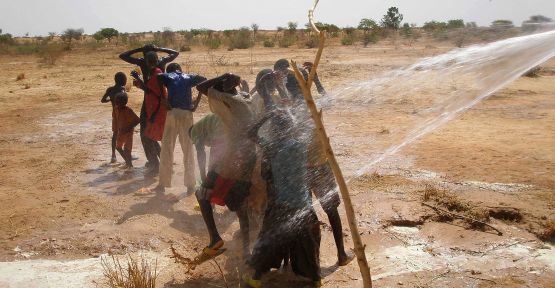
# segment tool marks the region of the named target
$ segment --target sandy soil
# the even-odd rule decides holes
[[[100,103],[99,99],[117,71],[130,71],[133,67],[116,58],[121,49],[105,48],[94,52],[75,50],[67,54],[54,66],[42,66],[34,56],[0,56],[0,236],[0,287],[49,287],[91,285],[102,280],[98,256],[105,254],[145,253],[159,260],[160,275],[158,283],[161,287],[226,287],[214,264],[207,263],[189,274],[168,258],[170,243],[191,257],[208,240],[200,213],[194,210],[194,197],[189,195],[176,205],[169,204],[145,192],[145,187],[152,187],[156,180],[143,177],[144,157],[137,134],[134,147],[135,168],[130,174],[109,163],[111,107]],[[536,78],[522,78],[399,153],[387,159],[366,174],[351,180],[349,184],[376,287],[552,287],[555,280],[555,249],[544,235],[553,221],[555,177],[555,83],[553,59],[543,65],[544,71]],[[440,54],[452,48],[448,45],[419,43],[413,47],[380,45],[371,48],[333,47],[325,51],[319,76],[328,90],[410,64],[422,57]],[[250,50],[184,52],[177,60],[187,70],[211,77],[227,71],[235,72],[253,83],[256,71],[270,67],[277,58],[312,59],[315,49],[272,49],[258,48]],[[326,124],[341,165],[349,178],[363,159],[373,152],[371,142],[353,145],[353,137],[379,138],[392,120],[387,115],[360,117],[361,113],[349,113],[348,109],[326,110]],[[503,237],[488,228],[474,228],[461,221],[447,221],[431,209],[421,205],[423,194],[431,186],[448,191],[475,209],[511,209],[521,215],[520,219],[489,218],[489,223],[503,232]],[[325,287],[360,287],[361,281],[355,262],[339,269],[336,265],[335,247],[326,217],[318,206],[322,227],[321,262]],[[218,259],[230,286],[237,286],[239,274],[242,270],[238,247],[238,223],[234,214],[218,207],[216,219],[230,251]],[[302,287],[307,284],[287,271],[274,271],[265,278],[265,287]],[[176,160],[174,183],[168,192],[183,193],[182,165]],[[130,106],[138,113],[143,94],[135,89],[130,92]],[[347,247],[352,247],[349,229],[344,221]],[[199,120],[207,110],[205,102],[194,118]],[[15,81],[19,73],[25,73],[24,80]]]

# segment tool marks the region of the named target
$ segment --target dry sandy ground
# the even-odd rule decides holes
[[[95,52],[75,50],[65,56],[53,67],[42,67],[34,56],[0,56],[0,65],[0,257],[0,287],[76,287],[101,281],[100,254],[131,254],[158,260],[160,271],[158,283],[161,287],[226,287],[215,265],[209,262],[189,274],[168,258],[171,243],[190,256],[208,240],[201,217],[193,208],[195,200],[190,195],[172,206],[141,189],[153,186],[156,180],[143,177],[144,156],[136,134],[134,150],[136,168],[129,174],[110,164],[110,107],[98,101],[117,71],[129,71],[133,68],[116,58],[121,49],[107,48]],[[555,63],[552,58],[538,78],[522,78],[356,179],[349,184],[376,287],[552,287],[555,280],[555,251],[552,245],[537,239],[554,220],[555,156],[555,77],[552,73]],[[448,45],[419,43],[413,47],[380,45],[369,48],[341,47],[327,48],[320,71],[321,79],[329,91],[355,80],[368,79],[383,72],[413,63],[421,57],[440,54],[452,48]],[[277,58],[312,59],[315,49],[260,49],[239,51],[196,51],[184,53],[176,60],[187,70],[211,76],[230,71],[240,74],[252,84],[257,70],[270,67]],[[357,168],[359,162],[373,152],[371,142],[353,145],[352,139],[358,137],[382,137],[395,120],[385,115],[376,118],[344,109],[326,110],[326,120],[338,158],[348,178]],[[521,216],[521,220],[503,216],[490,217],[489,222],[504,233],[499,236],[489,228],[473,227],[462,221],[447,219],[421,204],[423,195],[431,187],[448,191],[475,209],[489,210],[509,207]],[[318,206],[322,227],[321,262],[325,287],[358,287],[362,284],[355,261],[344,268],[335,266],[335,248],[326,217]],[[230,251],[218,259],[230,287],[239,285],[238,276],[243,269],[237,247],[239,240],[236,216],[218,207],[216,219]],[[274,271],[265,278],[265,287],[303,287],[307,284],[287,271]],[[177,147],[174,184],[170,192],[183,193],[182,167]],[[130,106],[138,113],[142,94],[136,88],[130,92]],[[349,229],[344,227],[347,246],[352,247]],[[208,110],[204,103],[195,119],[199,119]],[[15,81],[19,73],[25,73],[25,80]],[[29,260],[48,259],[43,261],[25,262]]]

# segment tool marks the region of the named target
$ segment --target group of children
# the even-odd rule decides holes
[[[337,209],[341,200],[335,188],[334,177],[317,137],[297,81],[285,59],[278,60],[273,69],[263,69],[257,76],[255,86],[249,93],[248,85],[239,76],[229,73],[209,80],[199,75],[183,73],[177,63],[170,63],[164,73],[164,66],[176,58],[179,53],[174,50],[147,45],[121,54],[120,59],[139,66],[142,71],[142,80],[138,73],[132,73],[135,85],[144,91],[144,100],[139,118],[127,105],[127,95],[124,89],[126,78],[120,71],[115,77],[116,85],[107,90],[102,102],[112,101],[113,115],[112,162],[115,162],[115,150],[119,151],[126,162],[126,167],[131,167],[131,152],[133,128],[140,123],[141,140],[146,155],[149,174],[159,173],[159,183],[154,190],[164,196],[165,188],[171,185],[174,146],[178,137],[183,151],[184,182],[189,193],[195,189],[193,142],[196,150],[201,183],[195,194],[211,240],[202,253],[208,257],[218,255],[224,245],[213,217],[213,204],[226,206],[238,215],[243,245],[243,257],[254,270],[253,276],[243,278],[250,287],[261,287],[261,276],[271,269],[290,264],[296,274],[310,278],[316,286],[320,286],[321,280],[319,263],[320,231],[318,219],[312,204],[311,192],[318,198],[330,221],[338,253],[338,265],[347,265],[353,257],[345,252],[341,221]],[[266,184],[267,200],[260,233],[250,255],[248,201],[250,194],[254,168],[257,162],[257,149],[261,155],[261,176]],[[203,95],[207,97],[211,113],[193,124],[193,114]],[[306,81],[312,63],[305,63],[301,69]],[[316,76],[315,83],[319,92],[325,96],[324,89]],[[207,168],[205,147],[210,147],[210,157]],[[165,52],[169,55],[158,60],[156,52]],[[200,92],[194,101],[192,96],[193,86]],[[134,58],[134,53],[142,53],[144,57]]]

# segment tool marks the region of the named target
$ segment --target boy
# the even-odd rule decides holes
[[[111,163],[116,163],[116,153],[115,155],[116,147],[117,132],[116,123],[116,118],[115,113],[116,115],[115,95],[121,92],[124,92],[127,81],[126,75],[122,72],[119,72],[114,75],[115,85],[107,89],[104,95],[101,99],[101,103],[111,102],[112,108],[112,132],[113,132],[111,144],[112,154],[111,159]]]
[[[163,72],[166,64],[176,59],[179,54],[177,51],[170,49],[157,47],[151,44],[125,52],[118,56],[125,62],[139,66],[142,72],[143,77],[142,81],[138,83],[140,88],[145,91],[143,104],[142,105],[140,115],[140,129],[141,141],[147,160],[146,167],[149,167],[151,172],[158,173],[158,159],[160,152],[160,145],[145,135],[148,119],[146,105],[146,97],[148,93],[147,83],[148,83],[151,77],[152,65],[148,65],[149,60]],[[159,59],[156,52],[161,52],[166,53],[169,55]],[[143,58],[137,58],[132,56],[137,53],[143,53]]]
[[[228,73],[216,78],[205,81],[197,86],[197,90],[208,97],[209,102],[212,112],[218,115],[223,124],[226,137],[225,150],[215,172],[206,176],[207,180],[196,193],[202,215],[208,230],[210,238],[210,243],[202,252],[207,255],[216,255],[218,251],[224,244],[215,224],[211,203],[225,205],[232,211],[236,212],[239,219],[240,229],[243,242],[243,258],[248,258],[249,236],[249,221],[247,211],[247,199],[250,190],[252,173],[256,159],[254,143],[247,139],[247,131],[253,120],[253,114],[250,106],[251,102],[250,95],[236,91],[236,87],[240,85],[241,80],[239,76]]]
[[[201,179],[203,183],[206,183],[206,175],[213,173],[215,171],[218,164],[225,149],[225,143],[226,139],[223,125],[218,115],[211,113],[202,118],[189,129],[189,135],[197,151],[197,160]],[[206,156],[205,147],[210,147],[210,157],[208,163],[208,171],[206,168]]]
[[[116,108],[117,130],[117,135],[116,148],[117,150],[125,161],[126,165],[124,168],[128,169],[132,167],[132,161],[131,154],[133,142],[133,137],[134,127],[140,123],[140,119],[133,111],[133,110],[126,106],[128,101],[128,95],[123,91],[115,95]]]
[[[285,59],[280,59],[275,63],[274,68],[286,81],[285,85],[293,101],[293,110],[297,117],[301,122],[306,135],[311,135],[306,139],[308,150],[308,183],[309,189],[318,199],[323,209],[328,217],[336,245],[338,258],[338,266],[346,266],[354,257],[347,254],[344,247],[344,243],[341,219],[338,212],[338,207],[340,204],[340,198],[338,192],[335,188],[335,178],[327,159],[325,152],[317,135],[316,130],[307,107],[302,93],[293,72],[291,72],[289,62]],[[309,62],[305,62],[300,70],[302,72],[304,80],[308,80],[308,71],[312,70],[313,64]],[[326,91],[315,74],[314,82],[318,91],[322,96],[326,96]]]
[[[184,184],[187,188],[187,193],[193,193],[195,184],[194,165],[194,160],[191,141],[187,135],[189,130],[193,123],[193,113],[194,105],[192,97],[192,87],[206,80],[204,76],[183,73],[180,66],[176,63],[170,63],[167,68],[167,72],[157,76],[160,85],[164,85],[167,89],[167,102],[168,110],[162,138],[159,173],[159,183],[155,190],[160,193],[164,192],[166,187],[170,187],[173,173],[173,160],[175,144],[178,136],[183,155],[184,173]],[[197,105],[199,101],[195,101]]]
[[[271,109],[249,132],[249,137],[258,143],[263,151],[263,162],[267,164],[262,176],[267,182],[268,202],[262,226],[253,251],[249,264],[255,271],[253,277],[245,277],[244,281],[251,287],[257,288],[261,287],[261,276],[274,268],[279,268],[282,262],[291,261],[293,273],[312,279],[314,287],[321,287],[321,279],[319,262],[320,234],[319,222],[311,202],[311,196],[307,187],[306,178],[307,174],[306,165],[307,150],[302,141],[298,141],[298,136],[290,114],[285,110],[270,108]],[[271,141],[262,137],[258,137],[258,129],[270,119],[270,126],[274,133]],[[267,104],[270,95],[264,95],[264,99]]]

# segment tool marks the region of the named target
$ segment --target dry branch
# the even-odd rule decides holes
[[[477,223],[491,228],[497,232],[500,237],[504,234],[502,232],[493,226],[482,221],[477,220],[473,218],[456,213],[450,211],[427,203],[426,202],[422,202],[421,204],[430,208],[431,208],[437,212],[439,212],[446,213],[459,218],[471,221],[473,223]]]

